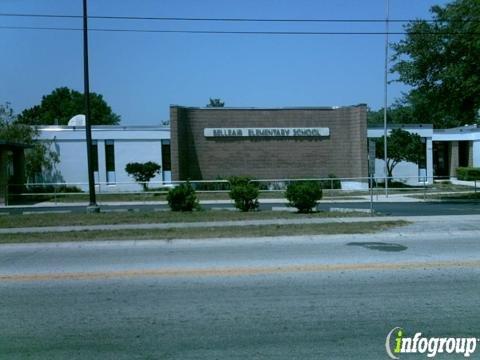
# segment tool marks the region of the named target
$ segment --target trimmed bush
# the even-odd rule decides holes
[[[230,190],[230,186],[229,182],[225,182],[221,180],[227,180],[227,179],[223,177],[217,176],[215,180],[217,180],[220,182],[207,182],[203,183],[197,182],[199,183],[193,183],[192,185],[196,191],[226,191]]]
[[[22,205],[33,204],[54,199],[55,197],[59,198],[64,197],[66,193],[84,193],[80,188],[73,186],[68,186],[63,184],[55,185],[38,185],[34,186],[26,184],[28,185],[8,185],[7,203],[10,205]],[[26,196],[21,193],[34,194],[39,194],[37,195],[30,195]]]
[[[28,193],[80,193],[84,192],[81,189],[75,186],[69,186],[61,184],[59,185],[44,185],[32,186],[27,184],[25,191]]]
[[[341,189],[341,183],[337,176],[333,174],[329,174],[327,178],[332,180],[324,180],[320,182],[322,188],[325,189]]]
[[[128,174],[134,178],[136,182],[142,186],[144,191],[148,191],[148,182],[153,178],[160,172],[161,166],[154,162],[149,161],[145,163],[139,163],[135,162],[126,164],[125,170]]]
[[[456,171],[458,180],[469,181],[471,181],[480,180],[480,168],[468,167],[458,167]]]
[[[259,192],[258,187],[254,184],[250,183],[250,177],[240,177],[237,176],[228,178],[231,188],[229,195],[234,201],[235,207],[244,212],[257,209],[259,205],[258,200]]]
[[[300,213],[306,213],[311,212],[313,207],[316,205],[317,201],[321,199],[323,194],[321,186],[318,182],[308,181],[303,182],[294,182],[288,185],[285,195],[286,198],[289,202],[289,206],[297,208]]]
[[[187,182],[173,188],[169,190],[167,196],[167,200],[170,207],[172,211],[180,211],[184,212],[188,211],[192,211],[199,208],[199,204],[198,199],[193,188],[189,182]]]
[[[247,185],[249,184],[252,179],[250,177],[246,176],[231,176],[227,178],[227,179],[229,183],[232,188],[236,186]]]

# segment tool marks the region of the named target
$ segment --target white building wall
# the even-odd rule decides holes
[[[473,166],[476,167],[480,167],[480,140],[477,140],[473,141]]]
[[[426,143],[426,172],[421,172],[417,164],[408,162],[401,162],[396,165],[393,170],[393,175],[395,181],[400,181],[413,186],[423,184],[424,179],[429,183],[433,183],[433,144],[432,140],[433,136],[433,129],[431,125],[425,125],[400,126],[403,130],[420,135]],[[381,179],[385,177],[385,169],[384,160],[380,159],[375,159],[375,178],[381,181]],[[383,128],[377,127],[368,129],[368,138],[378,138],[383,137],[384,133]],[[388,129],[388,136],[392,129]]]
[[[118,190],[141,190],[140,186],[131,187],[131,183],[135,180],[125,172],[125,168],[128,163],[135,162],[143,163],[151,161],[161,165],[162,164],[161,143],[161,139],[157,140],[144,140],[140,141],[130,140],[119,140],[114,142],[115,146],[115,159],[116,181]],[[151,187],[159,186],[162,181],[162,173],[161,173],[151,180]]]
[[[170,129],[160,127],[137,127],[104,126],[100,127],[92,127],[92,139],[97,141],[98,151],[98,172],[95,177],[97,191],[137,191],[142,188],[125,171],[126,164],[130,162],[138,162],[142,163],[152,161],[162,165],[162,140],[170,140]],[[39,135],[40,141],[51,141],[59,155],[60,163],[56,166],[57,176],[46,178],[46,182],[64,183],[79,187],[84,191],[88,190],[87,158],[85,136],[85,128],[46,126],[39,128]],[[107,184],[105,141],[113,139],[115,159],[115,183]],[[160,173],[151,182],[151,186],[159,186],[163,178],[170,179],[170,173],[164,174],[162,168]]]
[[[413,186],[423,184],[423,178],[420,177],[419,168],[417,164],[408,162],[400,162],[394,167],[393,172],[394,181],[400,181]],[[383,182],[384,176],[384,161],[380,159],[375,159],[375,179],[378,179],[378,181]]]
[[[95,182],[98,183],[102,183],[106,182],[105,173],[101,170],[105,168],[105,160],[104,145],[104,141],[102,140],[97,140],[98,158],[98,171],[94,173],[95,177]]]
[[[426,149],[427,153],[426,156],[427,174],[427,179],[426,179],[428,183],[433,184],[434,179],[433,160],[433,141],[432,137],[428,137],[430,138],[427,138]]]
[[[467,126],[450,129],[443,129],[435,130],[433,140],[435,142],[449,142],[449,143],[461,141],[469,141],[473,144],[472,155],[472,167],[480,167],[480,129],[475,125],[473,126]],[[455,176],[451,178],[456,180]]]
[[[130,162],[143,162],[152,161],[162,165],[162,140],[170,140],[170,129],[165,127],[145,126],[92,126],[92,138],[97,141],[99,171],[96,178],[101,191],[137,191],[142,188],[125,172],[125,165]],[[81,187],[84,190],[88,190],[87,161],[84,127],[51,126],[39,127],[40,140],[51,141],[53,146],[59,153],[60,161],[55,172],[44,178],[44,182],[53,182],[66,183]],[[433,142],[440,141],[473,141],[473,166],[480,167],[480,128],[459,128],[434,131],[431,125],[420,125],[412,126],[404,125],[403,129],[410,132],[418,133],[426,142],[427,181],[431,183],[433,174]],[[393,176],[411,185],[417,185],[422,184],[424,174],[420,173],[417,164],[402,162],[396,166],[393,172]],[[107,185],[105,153],[105,140],[113,140],[115,151],[115,165],[116,183]],[[163,171],[152,180],[151,187],[158,187],[164,178],[167,183],[171,178],[171,173]],[[375,159],[375,177],[380,180],[384,175],[384,162],[380,159]],[[368,128],[368,138],[376,138],[383,136],[383,128]],[[358,184],[343,182],[341,188],[358,188]]]
[[[76,185],[82,188],[88,180],[86,176],[87,170],[86,151],[87,151],[85,142],[75,141],[55,141],[55,147],[59,156],[60,163],[55,166],[59,173],[59,177],[55,179],[45,179],[49,182],[53,180],[58,183],[65,182],[72,183],[72,185]]]

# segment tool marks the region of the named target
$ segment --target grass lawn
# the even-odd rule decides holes
[[[127,202],[131,201],[142,202],[151,202],[166,201],[166,193],[157,193],[103,193],[97,194],[97,200],[99,203],[104,202]],[[12,199],[11,204],[26,202],[36,203],[45,202],[70,203],[84,203],[88,202],[89,198],[88,194],[84,193],[70,193],[66,194],[59,194],[55,196],[37,194],[31,195],[23,195],[15,201]],[[324,190],[324,198],[329,199],[340,197],[346,200],[354,200],[361,199],[360,196],[368,195],[368,191],[356,191],[355,193],[348,191],[328,190]],[[201,200],[231,200],[229,196],[228,192],[197,192],[197,197]],[[259,199],[284,199],[284,191],[261,191],[259,194]]]
[[[473,193],[463,194],[459,194],[445,195],[441,198],[443,199],[456,200],[480,200],[480,192],[471,192]]]
[[[347,223],[283,225],[240,226],[222,227],[200,228],[186,228],[135,230],[93,231],[64,232],[56,233],[10,234],[1,234],[0,243],[22,243],[45,242],[84,241],[107,240],[147,240],[156,239],[161,240],[184,239],[244,237],[262,237],[310,235],[345,234],[352,234],[373,233],[405,225],[409,223],[405,221],[377,221],[365,223]]]
[[[10,215],[0,216],[0,228],[53,226],[76,225],[125,224],[185,222],[221,221],[238,220],[284,219],[301,218],[356,217],[369,215],[365,213],[355,212],[348,213],[342,212],[332,212],[324,211],[307,214],[301,214],[282,211],[267,211],[249,212],[245,213],[237,211],[204,210],[206,211],[187,212],[183,213],[179,212],[164,211],[158,212],[116,212],[93,214],[81,213],[47,214]]]
[[[473,192],[468,193],[454,194],[456,193],[448,194],[426,194],[426,199],[429,200],[434,200],[453,201],[458,200],[471,201],[480,200],[480,192],[475,193],[471,189],[469,190]],[[415,198],[423,199],[423,196],[411,196]]]
[[[20,195],[15,199],[11,199],[11,204],[51,202],[64,203],[84,203],[88,202],[88,194],[84,193],[60,193],[55,196],[51,195],[34,194],[28,195]],[[142,202],[166,201],[166,192],[160,192],[134,193],[101,193],[97,194],[97,199],[99,203],[106,202],[127,202],[131,201]],[[330,200],[340,198],[344,200],[358,200],[365,196],[369,195],[369,190],[353,190],[349,191],[332,189],[324,189],[322,197],[326,200]],[[471,187],[456,185],[446,182],[440,182],[426,187],[427,193],[455,191],[471,191]],[[231,200],[227,191],[212,191],[210,192],[197,192],[197,195],[200,200]],[[396,188],[392,187],[388,190],[390,194],[420,194],[424,192],[422,185],[414,187]],[[284,199],[284,191],[260,191],[259,195],[259,199]],[[378,187],[373,190],[374,194],[384,194],[384,188]]]

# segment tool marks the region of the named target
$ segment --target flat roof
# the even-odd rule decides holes
[[[433,129],[433,125],[431,124],[387,124],[387,129],[409,128],[416,128],[429,129]],[[383,129],[385,125],[381,124],[369,124],[367,129]]]
[[[368,104],[362,104],[343,106],[302,106],[294,107],[296,106],[282,107],[205,107],[200,107],[184,106],[175,104],[171,104],[170,107],[174,107],[187,109],[202,110],[247,110],[245,111],[254,110],[268,110],[272,111],[279,110],[332,110],[352,108],[361,107],[366,107]]]
[[[3,140],[0,139],[0,147],[9,147],[22,148],[26,148],[31,147],[31,145],[23,144],[25,143],[14,142]]]
[[[92,125],[91,128],[96,131],[146,131],[144,130],[153,131],[170,131],[170,126],[156,125],[124,125],[126,126],[118,125]],[[85,131],[85,126],[78,126],[56,125],[41,125],[36,127],[36,129],[43,131]]]
[[[434,132],[437,133],[462,133],[462,132],[467,133],[479,132],[480,130],[480,129],[477,124],[473,124],[475,125],[467,125],[460,127],[451,128],[445,129],[435,129]]]

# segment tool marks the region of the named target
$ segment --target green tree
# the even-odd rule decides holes
[[[36,141],[38,136],[38,131],[33,127],[18,122],[15,114],[9,103],[0,106],[0,139],[12,142],[19,142],[30,146],[25,153],[25,157],[26,177],[29,182],[35,182],[36,178],[43,173],[52,171],[59,160],[57,152],[51,149],[51,143],[44,141],[40,142]]]
[[[32,125],[67,125],[69,120],[76,115],[85,113],[84,106],[84,94],[66,87],[56,88],[50,95],[43,96],[40,104],[24,110],[18,117],[18,122],[23,124]],[[120,116],[114,113],[109,105],[108,105],[100,94],[90,93],[91,121],[91,125],[117,125],[120,121]]]
[[[411,91],[405,95],[405,101],[412,106],[416,117],[420,119],[427,119],[438,128],[458,126],[475,122],[478,118],[478,111],[480,107],[480,44],[478,40],[480,32],[480,0],[456,0],[444,6],[433,6],[431,10],[433,22],[415,20],[405,26],[406,38],[392,45],[394,51],[392,72],[396,72],[399,76],[398,80],[412,87]]]
[[[420,123],[425,122],[425,119],[422,121],[415,116],[412,106],[405,105],[400,103],[397,103],[387,108],[387,120],[388,124],[405,124]],[[367,117],[368,125],[379,125],[384,123],[384,109],[382,108],[376,111],[368,110]]]
[[[387,139],[387,171],[388,177],[392,177],[393,169],[399,162],[404,161],[418,164],[420,160],[424,155],[424,147],[420,135],[411,133],[401,129],[392,129]],[[376,158],[380,159],[384,159],[384,138],[382,137],[377,139],[376,144]]]
[[[160,172],[161,166],[154,162],[149,161],[145,163],[139,163],[135,162],[126,164],[125,171],[131,176],[143,187],[144,191],[148,191],[148,183],[154,176]]]
[[[211,98],[210,97],[209,102],[206,106],[206,107],[213,108],[224,107],[225,103],[225,102],[218,98]]]

